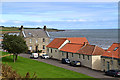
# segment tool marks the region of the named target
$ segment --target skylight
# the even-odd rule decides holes
[[[116,51],[119,47],[117,47],[112,51]]]

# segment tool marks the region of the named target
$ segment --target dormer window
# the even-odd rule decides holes
[[[112,51],[116,51],[119,47],[117,47]]]

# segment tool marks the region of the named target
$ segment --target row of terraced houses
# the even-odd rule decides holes
[[[83,66],[96,70],[106,71],[112,69],[120,69],[120,51],[119,53],[120,47],[120,43],[113,43],[110,48],[107,49],[109,50],[105,50],[100,47],[99,47],[95,45],[90,45],[88,41],[85,37],[74,37],[70,38],[55,38],[52,42],[47,45],[47,54],[51,57],[55,59],[61,60],[63,58],[67,58],[73,61],[74,60],[80,61],[82,65]]]

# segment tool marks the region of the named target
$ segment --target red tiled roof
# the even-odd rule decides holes
[[[111,57],[116,58],[120,58],[120,43],[113,43],[108,49],[102,56]],[[117,47],[119,48],[115,50],[115,51],[113,50]]]
[[[67,40],[64,38],[55,38],[52,42],[47,45],[46,47],[54,48],[58,48]]]
[[[65,46],[60,49],[60,51],[70,52],[75,53],[80,49],[83,45],[71,43],[67,43]]]
[[[66,39],[70,41],[70,43],[71,43],[84,44],[84,42],[87,42],[88,44],[88,39],[87,41],[86,37],[70,37],[72,38],[68,38]]]
[[[84,37],[71,37],[69,38],[55,38],[52,42],[47,45],[47,47],[55,48],[59,48],[64,42],[65,40],[69,40],[70,42],[71,43],[84,44],[84,42],[88,43],[88,40]]]
[[[97,46],[93,45],[87,45],[85,46],[79,50],[78,51],[77,53],[88,55],[102,55],[105,51],[105,50]]]

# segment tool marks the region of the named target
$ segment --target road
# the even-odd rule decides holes
[[[70,70],[80,73],[85,74],[92,77],[96,78],[100,78],[102,80],[118,80],[118,78],[116,78],[109,76],[105,75],[104,72],[98,71],[93,70],[85,67],[74,67],[70,66],[67,64],[62,64],[61,61],[52,59],[43,59],[39,58],[37,59],[33,59],[35,60],[49,64],[59,67],[60,67]],[[29,58],[30,55],[28,54],[21,54],[18,56],[26,57],[24,58]],[[119,78],[119,80],[120,80],[120,79]]]

